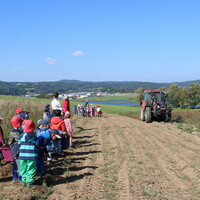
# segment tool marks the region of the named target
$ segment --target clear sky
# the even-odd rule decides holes
[[[87,81],[133,81],[168,82],[196,80],[200,78],[200,0],[0,0],[0,81],[55,81],[63,79],[69,79]]]

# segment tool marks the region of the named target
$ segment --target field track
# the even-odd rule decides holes
[[[200,137],[192,135],[177,129],[175,125],[168,123],[161,123],[155,122],[148,124],[135,119],[123,116],[107,114],[100,118],[81,118],[76,121],[76,126],[79,127],[79,132],[75,137],[75,145],[78,147],[69,155],[73,165],[72,171],[77,178],[77,180],[71,182],[66,185],[57,185],[56,188],[60,195],[60,199],[66,199],[66,195],[70,199],[118,199],[122,200],[141,199],[200,199],[200,184],[199,180],[200,176]],[[56,192],[48,199],[56,199]]]
[[[138,200],[142,199],[163,200],[169,199],[170,200],[178,199],[183,200],[191,200],[200,199],[200,138],[198,134],[190,134],[177,129],[175,124],[154,122],[149,124],[129,117],[111,114],[105,114],[100,118],[72,118],[74,123],[76,133],[74,136],[75,149],[70,148],[65,153],[66,157],[59,161],[57,165],[50,166],[51,173],[46,175],[47,180],[53,187],[54,191],[48,198],[48,200],[72,200],[76,199],[85,200],[105,200],[109,199],[118,200]],[[0,186],[5,191],[5,186],[1,181]],[[11,189],[14,183],[6,183]]]

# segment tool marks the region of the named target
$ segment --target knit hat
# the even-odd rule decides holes
[[[28,132],[33,132],[35,128],[35,125],[33,121],[31,120],[25,120],[24,127],[24,132],[30,133]]]
[[[50,129],[50,133],[53,134],[59,134],[59,130],[55,129]]]
[[[65,116],[68,117],[70,116],[70,112],[68,111],[66,111]]]
[[[52,125],[46,120],[39,120],[38,123],[39,127],[41,125]]]
[[[17,115],[18,114],[22,112],[24,111],[20,108],[17,108],[16,111]]]
[[[23,121],[25,120],[20,117],[16,116],[14,116],[11,120],[12,126],[15,128],[17,128],[21,126]]]

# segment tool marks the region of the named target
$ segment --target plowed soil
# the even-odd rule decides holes
[[[107,200],[111,199],[116,200],[138,200],[142,199],[165,200],[174,200],[178,199],[183,200],[191,200],[200,199],[200,133],[196,133],[190,134],[181,130],[177,129],[176,124],[159,122],[154,122],[149,124],[126,116],[110,114],[105,114],[101,117],[91,118],[79,118],[73,117],[73,124],[75,128],[74,143],[75,148],[70,148],[65,151],[63,158],[56,161],[48,167],[48,174],[45,175],[42,186],[37,186],[30,189],[24,188],[18,183],[10,181],[9,172],[4,173],[10,164],[7,164],[1,167],[0,199],[38,199],[38,193],[41,199],[56,200]]]

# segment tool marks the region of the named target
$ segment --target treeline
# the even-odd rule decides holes
[[[200,105],[200,84],[194,83],[187,87],[181,87],[177,84],[173,84],[169,87],[162,87],[158,89],[166,92],[170,94],[171,100],[172,103],[175,108],[179,107],[182,108],[190,107],[191,109],[195,108],[199,103]],[[143,98],[144,91],[147,90],[143,88],[139,88],[135,90],[135,93],[137,93],[137,97],[138,101],[141,101]]]
[[[138,88],[147,88],[156,89],[162,87],[170,87],[170,85],[175,84],[177,84],[179,88],[180,87],[187,87],[194,83],[200,84],[200,80],[183,82],[175,83],[154,83],[150,82],[128,81],[115,81],[93,82],[73,80],[60,80],[62,81],[48,82],[6,82],[0,81],[0,94],[5,95],[13,95],[18,96],[30,94],[45,94],[52,93],[56,91],[60,93],[71,93],[87,91],[88,92],[99,92],[118,93],[116,92],[123,93],[133,92]]]

